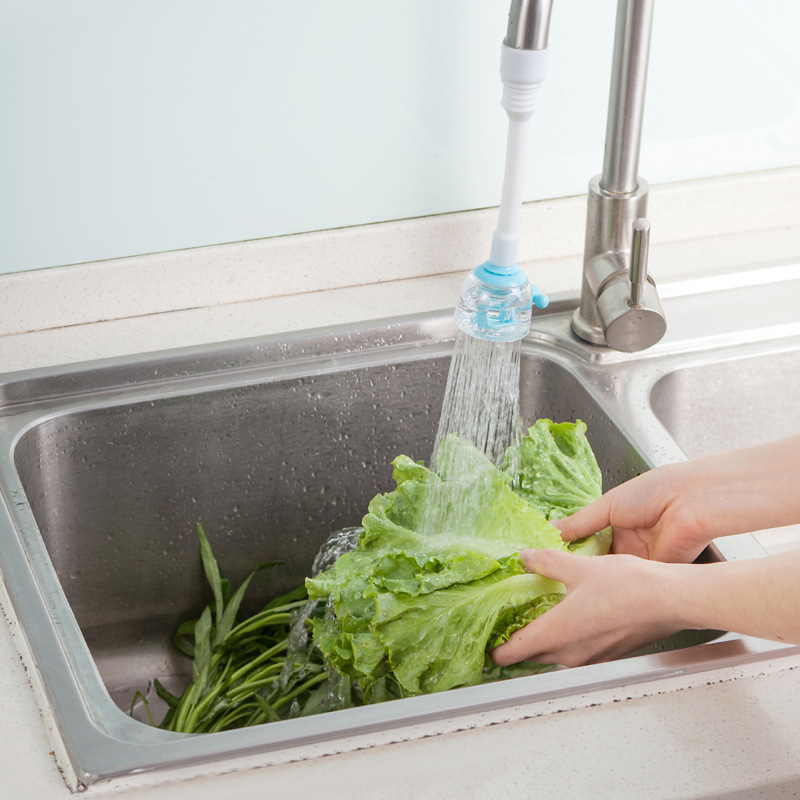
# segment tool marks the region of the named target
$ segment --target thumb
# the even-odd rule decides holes
[[[610,519],[611,504],[607,494],[566,518],[555,520],[551,523],[560,531],[563,540],[569,542],[584,538],[604,529],[611,524]]]
[[[563,583],[568,590],[577,582],[582,574],[587,559],[583,556],[553,549],[527,549],[519,552],[524,565],[528,571]]]

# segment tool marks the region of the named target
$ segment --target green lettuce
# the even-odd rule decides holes
[[[368,699],[373,686],[383,688],[389,679],[400,696],[432,692],[480,682],[489,663],[486,653],[514,632],[559,602],[566,590],[560,582],[526,572],[518,553],[524,547],[569,550],[591,555],[609,551],[610,530],[567,546],[550,520],[568,515],[601,495],[601,475],[581,422],[557,424],[540,419],[519,443],[508,450],[503,467],[499,470],[477,449],[459,437],[447,437],[438,454],[438,473],[401,454],[393,463],[396,490],[373,498],[364,521],[358,548],[340,556],[332,567],[306,583],[310,598],[327,602],[331,613],[314,620],[313,638],[327,660],[339,673],[357,682]]]
[[[555,424],[548,420],[539,420],[530,428],[526,437],[507,451],[504,466],[507,471],[516,471],[519,479],[518,493],[546,516],[548,520],[568,516],[598,498],[602,490],[602,476],[593,452],[586,437],[586,426],[583,422]]]

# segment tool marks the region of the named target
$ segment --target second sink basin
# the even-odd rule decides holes
[[[734,448],[751,446],[778,439],[800,431],[800,349],[784,349],[780,348],[748,355],[729,352],[713,359],[696,357],[658,380],[652,390],[651,401],[656,415],[689,458]]]

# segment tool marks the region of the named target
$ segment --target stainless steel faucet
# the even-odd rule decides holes
[[[645,92],[654,0],[618,0],[615,37],[603,169],[589,184],[586,231],[580,306],[575,312],[572,323],[573,331],[587,342],[629,352],[646,349],[660,340],[666,329],[666,321],[655,286],[647,271],[650,224],[645,215],[649,186],[638,174]],[[519,49],[542,49],[547,47],[552,0],[512,0],[506,44]]]

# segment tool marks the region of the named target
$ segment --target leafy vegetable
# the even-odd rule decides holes
[[[594,455],[586,437],[586,426],[583,422],[557,424],[541,418],[529,430],[527,436],[507,452],[504,467],[507,471],[516,471],[519,482],[517,492],[541,512],[549,520],[568,516],[598,498],[602,491],[602,477]]]
[[[334,620],[313,620],[314,639],[326,659],[340,672],[357,681],[368,696],[373,683],[389,674],[405,694],[425,693],[481,682],[487,651],[561,600],[564,592],[563,584],[526,571],[517,553],[524,548],[571,549],[588,555],[606,552],[610,545],[610,529],[568,547],[548,520],[569,514],[601,495],[600,472],[585,435],[586,425],[538,420],[518,446],[511,448],[501,471],[466,441],[448,436],[437,461],[447,466],[438,474],[402,455],[393,461],[396,490],[371,501],[358,548],[341,556],[329,570],[305,582],[311,599],[326,600],[335,612]]]
[[[249,617],[241,613],[240,606],[248,585],[257,571],[281,563],[271,562],[258,565],[232,595],[229,582],[221,577],[207,537],[199,523],[197,529],[204,572],[214,595],[214,601],[204,608],[199,618],[181,623],[173,642],[181,652],[193,658],[193,680],[180,697],[173,696],[157,681],[153,681],[157,694],[170,707],[160,727],[179,732],[212,732],[247,726],[321,710],[319,686],[326,691],[327,674],[318,653],[306,651],[296,660],[287,658],[293,613],[308,605],[304,586],[274,599],[258,613]]]

